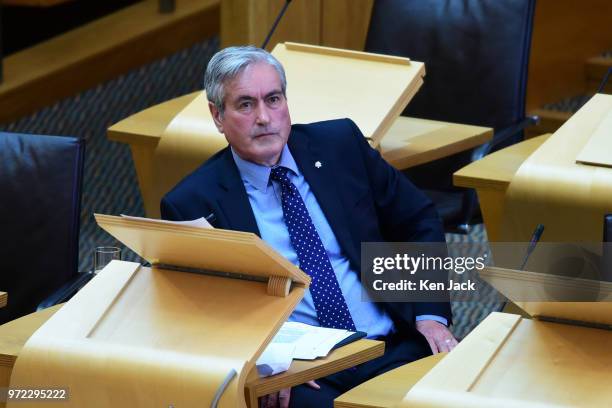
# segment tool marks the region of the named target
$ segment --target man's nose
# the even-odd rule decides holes
[[[256,120],[258,124],[268,124],[270,120],[270,116],[267,108],[265,104],[263,103],[258,105],[256,113]]]

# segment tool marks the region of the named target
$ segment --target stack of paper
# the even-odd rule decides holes
[[[318,327],[296,322],[285,322],[282,327],[262,354],[257,362],[257,368],[260,376],[264,377],[286,371],[289,367],[293,359],[313,360],[317,358],[327,356],[332,349],[340,342],[355,334],[355,332],[339,329]]]

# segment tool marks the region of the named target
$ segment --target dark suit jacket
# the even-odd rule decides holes
[[[385,162],[377,151],[371,148],[358,128],[352,121],[346,119],[292,126],[288,146],[296,162],[310,186],[353,269],[360,273],[360,242],[444,242],[444,235],[440,220],[431,201],[417,189],[400,173]],[[242,180],[229,148],[225,148],[216,154],[181,182],[161,200],[161,218],[172,220],[188,220],[205,216],[213,219],[212,224],[218,228],[251,232],[260,235]],[[450,307],[448,303],[388,303],[384,306],[400,330],[406,326],[413,326],[415,315],[432,314],[446,317],[451,322]],[[314,166],[317,161],[321,163],[320,167]]]

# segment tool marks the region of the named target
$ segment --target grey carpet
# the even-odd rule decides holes
[[[592,95],[578,95],[571,97],[565,98],[557,102],[553,103],[546,104],[542,107],[545,109],[554,111],[574,113],[578,111],[583,105],[591,99]]]
[[[478,300],[470,301],[460,301],[452,302],[452,306],[454,321],[452,328],[453,333],[459,340],[464,337],[479,323],[488,315],[493,311],[498,311],[502,305],[498,297],[498,292],[489,285],[485,284],[479,291]],[[454,234],[446,234],[446,239],[449,249],[449,254],[456,256],[469,256],[476,257],[489,251],[487,234],[484,224],[478,224],[471,227],[468,235]]]
[[[577,112],[585,103],[589,101],[593,94],[584,95],[586,94],[576,95],[577,96],[568,97],[556,102],[543,105],[543,108],[548,110],[573,113]],[[599,56],[607,58],[612,58],[612,50],[608,51],[604,52]]]

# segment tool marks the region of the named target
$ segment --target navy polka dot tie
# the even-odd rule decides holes
[[[270,178],[281,185],[281,199],[283,212],[292,245],[297,253],[301,269],[311,277],[311,284],[310,289],[321,326],[356,331],[354,323],[334,272],[330,261],[322,242],[303,201],[297,189],[287,176],[288,168],[278,166],[272,169]]]

